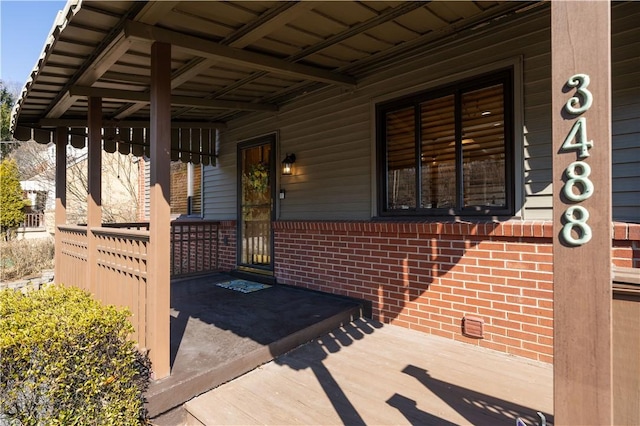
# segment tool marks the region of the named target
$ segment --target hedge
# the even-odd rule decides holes
[[[51,424],[70,425],[90,424],[101,425],[131,425],[146,424],[148,420],[143,395],[149,383],[150,363],[146,355],[141,354],[127,337],[133,330],[128,320],[129,312],[110,306],[103,306],[87,293],[78,289],[52,285],[42,289],[24,293],[16,290],[0,290],[0,423],[31,425]]]

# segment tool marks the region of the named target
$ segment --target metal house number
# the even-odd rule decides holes
[[[593,147],[593,142],[587,139],[587,117],[579,117],[572,126],[561,147],[561,152],[576,151],[580,160],[573,162],[565,169],[566,181],[562,189],[562,194],[571,202],[578,203],[591,197],[594,192],[593,182],[589,179],[591,168],[583,159],[589,156],[589,149]],[[587,222],[589,215],[588,210],[582,206],[576,205],[568,208],[563,215],[565,222],[561,232],[562,239],[571,246],[582,246],[592,239],[592,231]],[[585,74],[576,74],[568,79],[567,86],[576,88],[576,96],[571,97],[565,105],[565,110],[570,114],[576,116],[580,115],[588,110],[593,102],[593,95],[587,88],[590,82],[589,76]],[[577,239],[573,234],[574,230],[578,235]]]

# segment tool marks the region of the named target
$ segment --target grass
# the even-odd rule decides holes
[[[46,238],[41,239],[23,240],[0,241],[0,282],[34,277],[43,271],[54,267],[54,243],[52,239]]]

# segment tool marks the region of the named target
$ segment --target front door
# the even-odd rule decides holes
[[[275,135],[269,135],[243,143],[238,146],[238,229],[237,258],[239,270],[273,275],[273,252],[272,221],[274,217],[274,186],[275,174],[274,149]]]

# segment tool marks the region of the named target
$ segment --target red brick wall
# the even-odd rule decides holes
[[[219,269],[222,271],[230,271],[236,268],[236,233],[237,229],[235,220],[228,220],[226,221],[221,221],[219,227],[219,250],[218,254],[219,258]]]
[[[612,257],[614,265],[622,267],[627,267],[640,268],[640,224],[632,224],[616,223],[614,229],[612,247]]]
[[[179,162],[172,162],[170,168],[170,200],[171,214],[176,215],[187,214],[187,164]]]
[[[552,362],[553,328],[552,223],[540,221],[510,222],[478,224],[466,223],[308,222],[275,222],[275,274],[279,282],[368,300],[372,303],[374,319],[546,362]],[[613,250],[616,265],[621,266],[640,266],[639,254],[640,226],[615,224]],[[461,321],[465,314],[480,317],[484,320],[484,339],[478,340],[462,336]]]

